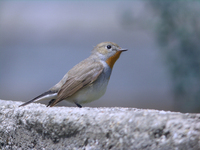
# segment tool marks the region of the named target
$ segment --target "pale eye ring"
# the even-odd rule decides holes
[[[111,45],[107,45],[107,49],[111,49]]]

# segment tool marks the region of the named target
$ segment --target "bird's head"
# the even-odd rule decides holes
[[[110,42],[103,42],[99,44],[93,49],[92,53],[96,55],[98,55],[99,58],[107,63],[110,67],[111,68],[113,68],[113,66],[116,61],[119,57],[122,52],[127,51],[127,49],[122,48],[117,45],[116,43]]]

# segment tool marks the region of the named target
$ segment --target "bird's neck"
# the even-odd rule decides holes
[[[106,62],[109,66],[111,69],[112,69],[115,63],[119,57],[122,51],[117,51],[115,54],[107,59]]]

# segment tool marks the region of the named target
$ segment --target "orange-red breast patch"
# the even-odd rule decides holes
[[[119,57],[122,51],[117,51],[114,55],[107,59],[106,62],[110,67],[112,69],[116,61]]]

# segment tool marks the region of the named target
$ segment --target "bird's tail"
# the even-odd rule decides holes
[[[45,92],[42,94],[29,101],[26,102],[20,105],[19,107],[27,105],[33,102],[35,102],[43,100],[48,100],[53,99],[57,96],[57,92],[49,90],[50,91]]]

